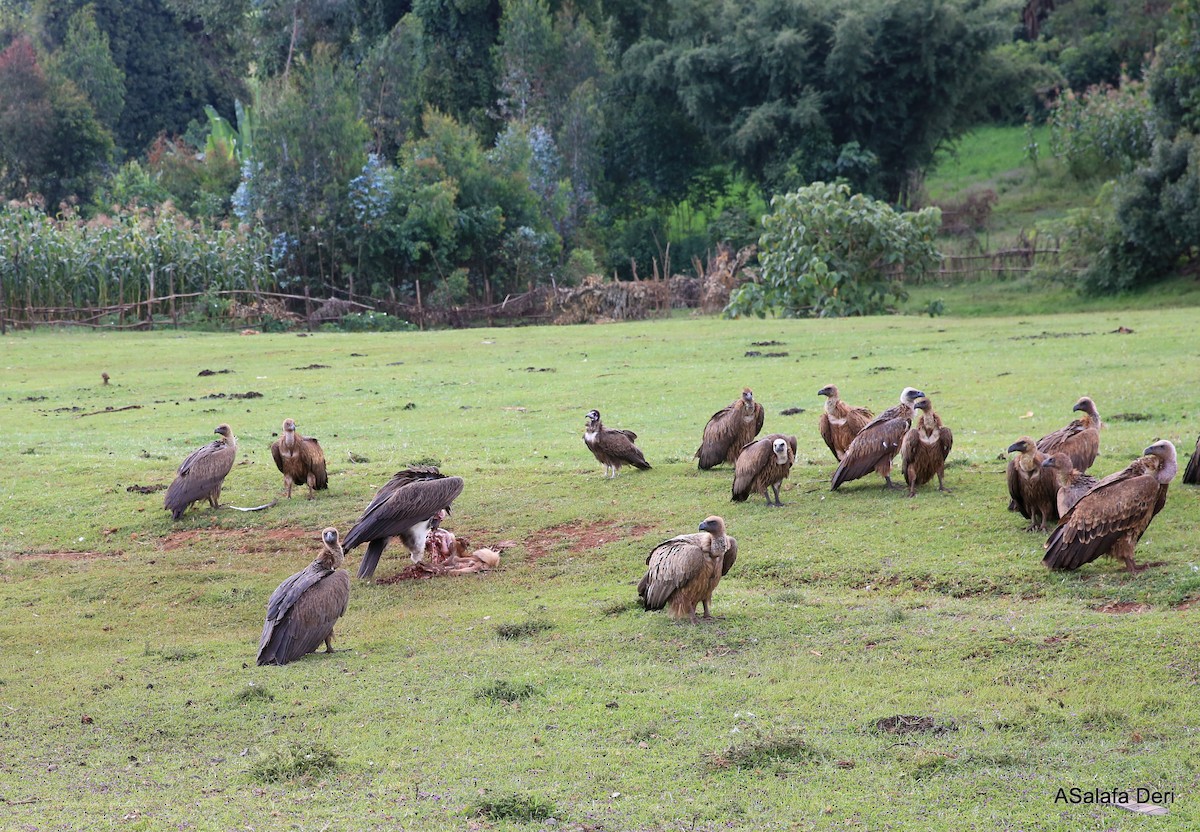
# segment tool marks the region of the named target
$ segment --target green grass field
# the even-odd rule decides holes
[[[1040,564],[1043,540],[1006,509],[1004,448],[1023,433],[1038,436],[1064,424],[1078,395],[1093,396],[1107,422],[1096,473],[1118,470],[1157,437],[1173,439],[1184,463],[1200,430],[1200,350],[1192,337],[1194,309],[972,319],[900,317],[830,321],[675,319],[644,324],[370,335],[20,334],[1,339],[0,416],[6,438],[0,500],[0,791],[3,829],[404,829],[741,830],[776,829],[1181,830],[1197,828],[1200,657],[1193,600],[1200,597],[1200,490],[1178,484],[1138,548],[1138,561],[1161,564],[1132,577],[1106,559],[1072,574],[1048,574]],[[447,527],[479,544],[516,540],[493,575],[353,586],[333,655],[317,654],[280,669],[253,665],[267,596],[314,556],[321,527],[349,528],[376,488],[406,462],[432,461],[467,480]],[[820,386],[834,382],[849,402],[884,409],[907,384],[925,389],[956,438],[944,493],[885,493],[876,476],[828,493],[832,460],[816,433]],[[331,462],[330,491],[256,513],[197,508],[172,524],[157,494],[126,490],[169,483],[180,459],[227,420],[241,442],[222,500],[245,507],[270,501],[281,489],[267,446],[285,415],[322,441]],[[729,502],[730,471],[698,472],[691,459],[706,419],[746,385],[767,405],[766,431],[797,434],[800,454],[779,509]],[[715,623],[689,626],[637,609],[635,586],[654,542],[693,529],[707,513],[723,514],[742,554],[714,595]],[[654,469],[607,481],[581,441],[584,412],[596,406],[609,426],[632,428]],[[1114,808],[1054,802],[1058,788],[1144,788],[1175,793],[1168,817],[1144,818]],[[377,576],[395,575],[405,560],[389,552]]]

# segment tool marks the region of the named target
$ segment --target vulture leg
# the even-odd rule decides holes
[[[293,483],[291,477],[287,475],[284,476],[284,481],[286,496],[289,500],[291,498],[292,494]]]
[[[782,507],[783,505],[780,499],[779,492],[779,484],[773,484],[772,488],[774,492],[775,500],[774,505],[777,506]],[[770,504],[770,501],[768,497],[768,504]]]
[[[220,506],[219,500],[220,496],[221,488],[219,485],[208,497],[209,503],[213,509],[218,509]]]
[[[938,490],[947,493],[952,493],[950,489],[947,489],[944,485],[944,471],[938,471],[939,486]]]
[[[707,598],[701,600],[703,607],[703,619],[708,620],[712,620],[712,616],[709,609],[709,602]],[[695,620],[695,615],[693,610],[693,620]]]
[[[332,646],[332,641],[333,635],[332,630],[329,635],[325,639],[326,652],[331,653],[336,652]]]

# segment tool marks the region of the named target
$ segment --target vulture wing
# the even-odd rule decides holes
[[[1200,438],[1198,438],[1195,449],[1189,461],[1182,478],[1182,482],[1186,484],[1196,485],[1200,485]]]
[[[827,413],[822,412],[819,421],[819,431],[822,438],[835,459],[841,460],[834,440],[834,429]]]
[[[1100,481],[1092,491],[1082,497],[1056,527],[1046,544],[1047,552],[1042,562],[1051,569],[1076,569],[1104,554],[1123,537],[1132,533],[1138,538],[1148,525],[1160,502],[1165,503],[1165,493],[1160,494],[1160,485],[1152,472],[1139,471],[1131,466]]]
[[[399,473],[380,489],[342,543],[344,551],[348,551],[365,541],[373,541],[401,534],[415,524],[427,520],[452,503],[463,490],[464,482],[461,477],[447,477],[438,472],[436,476],[415,478],[408,476],[413,468]]]
[[[724,462],[730,444],[736,439],[738,431],[738,418],[735,412],[736,402],[718,411],[711,416],[703,431],[702,443],[695,455],[699,460],[699,468],[706,470]]]
[[[277,468],[282,473],[288,473],[285,469],[285,459],[282,453],[282,439],[278,439],[271,443],[270,449],[272,457]]]
[[[1099,432],[1094,428],[1086,425],[1080,420],[1075,420],[1066,426],[1039,439],[1037,443],[1037,450],[1046,455],[1060,452],[1068,454],[1076,468],[1085,472],[1096,459],[1099,449]]]
[[[939,426],[939,446],[943,460],[949,457],[953,445],[953,435],[951,430],[947,427],[943,426]]]
[[[179,467],[177,476],[168,489],[164,498],[164,508],[171,510],[175,519],[179,518],[191,503],[206,498],[219,487],[233,466],[236,449],[219,440],[201,447],[189,455]]]
[[[732,491],[732,501],[744,502],[752,492],[754,481],[762,469],[774,461],[774,453],[772,447],[773,436],[757,440],[744,446],[735,463],[735,470]]]
[[[754,435],[757,436],[762,430],[765,420],[765,409],[759,402],[755,401],[754,403],[755,415],[755,430]]]
[[[652,468],[645,459],[641,450],[632,443],[636,436],[633,431],[610,429],[604,429],[598,433],[595,442],[596,449],[609,458],[619,460],[643,470]]]
[[[895,407],[886,411],[866,425],[850,444],[831,480],[831,489],[835,490],[842,484],[862,477],[873,471],[876,465],[895,456],[911,424],[911,409],[903,407]]]
[[[668,602],[672,594],[691,580],[704,568],[707,557],[707,547],[711,538],[709,534],[703,532],[678,536],[657,545],[649,554],[647,572],[639,586],[639,593],[647,610],[661,610]]]
[[[727,548],[723,558],[722,571],[722,576],[726,575],[730,570],[736,561],[737,557],[737,544],[735,538],[727,535]]]
[[[315,650],[331,634],[338,619],[344,614],[348,601],[350,585],[349,574],[344,570],[331,571],[318,564],[311,564],[308,568],[284,581],[273,594],[269,602],[257,659],[258,664],[285,664]]]
[[[303,437],[299,443],[300,453],[304,460],[307,471],[315,477],[314,490],[324,490],[328,488],[328,480],[326,462],[322,449],[317,439],[310,437]]]

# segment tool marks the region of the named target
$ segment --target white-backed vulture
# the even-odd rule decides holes
[[[844,483],[859,479],[874,470],[883,477],[887,488],[901,488],[891,481],[890,475],[893,459],[899,451],[902,440],[910,428],[914,410],[913,404],[924,396],[923,392],[907,386],[901,393],[898,404],[886,410],[862,428],[848,447],[831,479],[831,490],[835,491]]]
[[[698,533],[680,535],[655,546],[647,558],[647,572],[638,585],[638,592],[646,610],[658,610],[670,605],[669,615],[674,619],[686,618],[696,623],[696,604],[702,604],[704,619],[711,619],[710,608],[711,595],[723,576],[728,573],[737,558],[737,542],[727,535],[723,519],[717,516],[709,516],[700,524]]]
[[[840,461],[854,438],[873,418],[872,412],[866,408],[849,406],[839,398],[839,391],[836,385],[827,385],[818,391],[818,395],[827,397],[822,414],[819,419],[819,432],[836,460]]]
[[[585,443],[596,459],[605,466],[605,478],[616,478],[622,465],[629,464],[641,470],[651,469],[651,465],[646,461],[642,452],[634,443],[638,435],[631,430],[610,429],[603,426],[599,410],[593,409],[586,414],[586,424],[583,436]]]
[[[1200,485],[1200,437],[1198,437],[1195,448],[1183,475],[1182,482],[1186,484],[1195,485]]]
[[[1046,455],[1041,466],[1051,471],[1054,477],[1057,490],[1056,505],[1059,517],[1065,516],[1084,494],[1088,493],[1098,482],[1097,478],[1082,472],[1075,468],[1069,455],[1062,452]]]
[[[934,410],[928,397],[923,397],[914,403],[914,409],[920,412],[916,416],[916,424],[906,433],[901,445],[900,453],[905,480],[909,489],[908,497],[914,497],[917,487],[928,482],[936,475],[939,483],[939,491],[949,491],[944,486],[944,473],[945,461],[952,449],[953,437],[951,430],[945,426]]]
[[[335,624],[346,610],[350,591],[349,574],[341,568],[344,562],[344,552],[338,541],[338,529],[329,526],[322,533],[323,551],[308,567],[284,580],[271,595],[258,650],[257,665],[283,665],[314,651],[324,642],[327,652],[333,652],[332,643]]]
[[[732,493],[732,501],[743,502],[753,493],[763,493],[768,505],[782,506],[779,496],[779,484],[788,476],[796,458],[797,437],[772,433],[745,446],[736,461]],[[774,502],[772,502],[769,489],[774,491]]]
[[[765,413],[761,404],[755,401],[753,391],[748,387],[743,390],[741,397],[729,405],[713,414],[705,426],[701,445],[693,456],[699,460],[698,467],[704,471],[724,462],[734,464],[742,448],[753,441],[764,425]]]
[[[178,468],[176,477],[166,492],[164,499],[164,508],[172,513],[172,520],[178,520],[193,503],[206,498],[214,509],[219,508],[219,500],[223,482],[233,465],[236,454],[237,441],[228,424],[222,424],[213,431],[221,437],[197,449],[187,456]]]
[[[313,499],[316,490],[328,489],[328,481],[325,457],[317,439],[298,434],[294,419],[288,418],[282,422],[283,435],[271,444],[271,453],[277,467],[283,475],[286,496],[290,499],[294,485],[306,484],[308,488],[308,498]]]
[[[357,571],[357,578],[366,579],[372,577],[380,558],[391,537],[399,536],[414,563],[423,563],[426,539],[431,528],[435,528],[450,512],[450,505],[464,489],[463,478],[444,476],[436,466],[410,466],[396,474],[380,488],[346,537],[344,543],[345,550],[350,551],[364,541],[369,544]]]
[[[1011,499],[1010,510],[1015,510],[1031,521],[1026,531],[1045,530],[1047,522],[1058,519],[1057,500],[1057,483],[1053,471],[1043,467],[1045,457],[1038,449],[1032,438],[1027,436],[1019,439],[1008,447],[1007,452],[1019,454],[1008,461],[1006,472],[1006,478]]]
[[[1133,556],[1136,545],[1153,518],[1165,505],[1169,484],[1177,472],[1176,450],[1170,441],[1161,440],[1144,449],[1144,455],[1122,470],[1100,480],[1092,490],[1083,496],[1065,516],[1049,537],[1043,562],[1048,568],[1073,570],[1106,554],[1123,562],[1130,573],[1138,571]]]
[[[1087,471],[1098,456],[1102,423],[1094,402],[1091,398],[1084,396],[1079,399],[1073,407],[1073,411],[1080,411],[1083,415],[1062,428],[1044,436],[1037,443],[1037,449],[1044,454],[1063,452],[1068,454],[1071,458],[1073,466],[1083,472]]]

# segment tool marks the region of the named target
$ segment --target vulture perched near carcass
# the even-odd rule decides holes
[[[221,437],[197,449],[187,456],[177,470],[177,475],[164,496],[164,509],[171,511],[173,520],[179,520],[187,509],[195,502],[206,498],[214,509],[219,508],[219,499],[224,479],[232,468],[236,454],[237,441],[228,424],[222,424],[213,431]]]
[[[1007,463],[1006,478],[1011,499],[1010,510],[1015,510],[1031,521],[1026,531],[1045,530],[1047,522],[1058,519],[1057,500],[1057,484],[1054,472],[1044,467],[1045,456],[1040,452],[1031,437],[1022,437],[1007,448],[1008,453],[1018,453]]]
[[[1195,485],[1200,485],[1200,439],[1198,437],[1195,448],[1183,475],[1182,482],[1186,484]]]
[[[890,478],[892,461],[900,449],[901,443],[911,426],[915,402],[925,396],[923,392],[907,386],[901,393],[899,403],[885,411],[864,426],[848,447],[831,479],[831,490],[836,491],[843,483],[859,479],[874,470],[883,477],[887,488],[900,488]]]
[[[338,541],[338,529],[330,527],[322,531],[323,551],[308,567],[284,580],[271,595],[258,650],[257,665],[283,665],[314,651],[324,642],[327,652],[332,652],[333,627],[346,610],[350,591],[349,574],[341,568],[344,562],[344,552]]]
[[[724,462],[734,464],[742,448],[751,443],[762,429],[765,417],[763,406],[755,401],[752,390],[748,387],[743,390],[741,397],[713,415],[705,426],[701,445],[693,456],[699,460],[698,467],[704,471]]]
[[[1043,468],[1049,469],[1054,477],[1057,490],[1056,505],[1059,517],[1065,516],[1081,497],[1090,491],[1098,482],[1097,478],[1082,472],[1073,466],[1072,460],[1068,454],[1060,452],[1046,456],[1042,463]]]
[[[736,461],[734,480],[732,488],[732,501],[743,502],[753,493],[763,493],[768,505],[782,506],[779,496],[779,484],[788,476],[796,458],[797,437],[772,433],[745,446]],[[774,502],[772,502],[769,489],[774,491]]]
[[[423,562],[427,536],[450,512],[450,505],[464,489],[463,478],[446,476],[435,466],[409,465],[381,487],[346,537],[343,546],[348,552],[364,541],[369,544],[357,571],[357,578],[368,579],[373,575],[381,555],[392,536],[399,536],[407,549],[413,562],[419,564]]]
[[[933,409],[929,397],[923,397],[914,403],[914,409],[919,411],[916,423],[904,436],[900,452],[904,477],[909,489],[908,497],[915,497],[916,488],[928,482],[936,475],[939,483],[939,491],[948,491],[944,486],[944,466],[953,444],[953,436],[951,430],[943,425],[940,418]]]
[[[283,435],[270,445],[271,453],[277,467],[283,475],[286,496],[290,499],[294,485],[306,484],[308,488],[308,499],[314,498],[316,490],[324,490],[328,488],[328,481],[325,457],[317,439],[298,434],[294,419],[287,418],[282,423]]]
[[[1092,399],[1086,396],[1080,398],[1073,407],[1073,411],[1080,411],[1083,415],[1062,428],[1044,436],[1037,443],[1037,450],[1043,454],[1064,453],[1069,454],[1073,466],[1082,472],[1086,472],[1094,462],[1099,453],[1101,418]]]
[[[638,592],[646,610],[658,610],[669,604],[671,617],[676,620],[686,618],[695,624],[697,603],[702,604],[704,619],[711,619],[710,608],[711,597],[722,576],[729,572],[737,558],[737,542],[727,535],[723,518],[709,515],[700,525],[698,533],[681,535],[656,545],[647,558],[647,572],[638,585]]]
[[[818,395],[828,397],[819,420],[819,432],[837,461],[840,461],[854,438],[873,418],[872,412],[866,408],[850,406],[840,400],[837,385],[827,385],[818,391]]]
[[[1073,570],[1106,554],[1123,562],[1130,573],[1138,571],[1133,556],[1136,545],[1154,517],[1165,505],[1169,484],[1177,472],[1176,450],[1170,441],[1161,440],[1144,449],[1144,455],[1122,470],[1102,479],[1074,505],[1051,534],[1046,544],[1047,551],[1043,561],[1047,568]]]
[[[605,466],[605,478],[616,478],[622,465],[629,464],[641,470],[651,469],[651,465],[646,461],[642,452],[634,443],[638,435],[631,430],[611,429],[603,427],[599,410],[593,409],[586,414],[586,424],[583,436],[585,443],[596,459]]]

